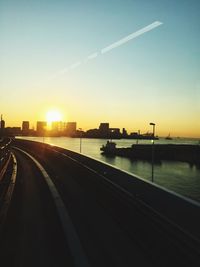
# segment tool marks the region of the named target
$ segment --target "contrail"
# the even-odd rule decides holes
[[[69,72],[69,71],[74,69],[78,67],[82,64],[85,63],[85,64],[89,61],[94,59],[100,54],[104,54],[134,39],[145,33],[150,31],[163,24],[163,23],[159,21],[156,21],[137,31],[132,33],[112,44],[100,50],[100,52],[96,52],[89,55],[85,60],[76,62],[74,63],[70,66],[59,71],[50,78],[53,79],[60,75],[62,75]]]
[[[157,27],[163,24],[162,22],[156,21],[151,24],[135,32],[134,32],[127,36],[112,44],[102,49],[101,52],[103,54],[109,52],[109,51],[122,45],[139,36],[147,32],[152,30]]]
[[[77,61],[79,62],[76,62],[69,67],[71,69],[73,69],[81,65],[81,61]]]
[[[92,54],[87,57],[87,60],[91,60],[97,57],[98,55],[98,53],[96,52]]]

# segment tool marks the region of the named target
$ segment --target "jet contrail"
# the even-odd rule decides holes
[[[73,69],[81,65],[81,61],[77,61],[79,62],[76,62],[69,67],[71,69]]]
[[[163,24],[162,22],[156,21],[143,28],[135,32],[134,32],[127,36],[112,44],[102,49],[101,52],[103,54],[109,52],[109,51],[122,45],[139,36],[147,32],[152,30],[157,27]]]
[[[98,55],[98,53],[96,52],[92,54],[87,57],[87,60],[90,60],[96,58]]]
[[[82,62],[80,61],[74,63],[70,66],[59,71],[55,74],[53,75],[53,79],[60,75],[62,75],[69,72],[69,71],[74,69],[78,67],[82,64],[94,59],[100,54],[104,54],[120,46],[145,33],[150,31],[163,24],[163,23],[159,21],[156,21],[137,31],[132,33],[112,44],[100,50],[100,52],[96,52],[91,54],[84,60]],[[51,78],[52,80],[52,77]]]

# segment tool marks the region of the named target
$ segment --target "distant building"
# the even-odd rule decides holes
[[[87,131],[85,135],[87,138],[99,138],[99,129],[91,129]]]
[[[109,123],[100,123],[99,130],[100,137],[102,137],[107,138],[109,135]]]
[[[125,128],[123,128],[122,131],[122,137],[125,138],[128,136],[127,132]]]
[[[14,136],[21,135],[21,127],[8,127],[4,130],[6,131],[6,135],[9,136]]]
[[[55,121],[51,123],[51,135],[58,136],[56,135],[61,136],[63,134],[65,127],[65,123],[61,121]]]
[[[47,123],[46,121],[38,121],[37,123],[36,130],[38,135],[44,135],[45,131],[46,131]]]
[[[59,122],[57,121],[53,121],[51,124],[51,130],[55,132],[58,132],[59,130]]]
[[[22,135],[26,136],[27,135],[28,136],[30,132],[29,125],[29,121],[23,121],[22,124]]]
[[[76,133],[77,127],[77,123],[75,122],[67,122],[66,126],[66,130],[64,131],[66,131],[66,135],[69,136],[74,136]]]
[[[121,138],[121,136],[120,129],[118,128],[110,128],[109,130],[109,134],[110,138]]]
[[[23,121],[22,124],[22,131],[27,132],[29,131],[29,121]]]
[[[1,115],[0,128],[1,129],[5,129],[5,121],[3,120],[3,116]]]

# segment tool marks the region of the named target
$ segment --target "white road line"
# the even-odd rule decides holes
[[[4,200],[3,206],[0,213],[0,225],[1,227],[4,223],[7,215],[8,210],[12,197],[12,196],[14,189],[16,180],[17,172],[17,162],[15,157],[13,153],[11,153],[11,155],[13,159],[13,169],[10,183],[6,194]]]
[[[35,158],[25,151],[16,147],[12,147],[15,149],[27,155],[28,157],[32,159],[41,172],[48,186],[52,196],[57,209],[58,213],[65,235],[67,241],[69,246],[69,248],[73,257],[75,266],[78,267],[88,267],[90,266],[81,244],[79,238],[73,225],[69,215],[61,198],[55,186],[50,177],[46,171],[42,166]]]

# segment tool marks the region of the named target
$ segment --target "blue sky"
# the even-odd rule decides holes
[[[200,2],[195,0],[187,1],[133,1],[123,0],[99,1],[44,1],[20,1],[0,0],[0,91],[1,95],[0,102],[1,111],[4,115],[7,124],[20,125],[22,120],[29,120],[34,124],[36,120],[44,119],[45,112],[52,107],[56,107],[62,111],[66,120],[77,121],[80,127],[85,129],[98,127],[100,122],[107,121],[114,127],[125,127],[130,131],[138,130],[145,131],[149,130],[149,121],[156,121],[158,133],[164,135],[170,132],[175,135],[200,136],[200,125],[199,121],[200,105]],[[84,62],[87,56],[150,24],[155,21],[162,21],[162,25],[105,54],[98,56],[94,59],[62,75],[54,75],[78,61]]]

